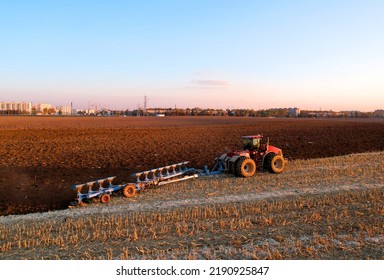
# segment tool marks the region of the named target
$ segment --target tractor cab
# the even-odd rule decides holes
[[[243,143],[243,148],[244,150],[257,151],[265,151],[268,149],[269,139],[268,137],[264,137],[261,135],[256,135],[254,136],[244,136],[242,137]]]

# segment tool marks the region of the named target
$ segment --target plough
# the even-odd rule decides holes
[[[88,200],[92,198],[100,197],[100,201],[104,203],[108,203],[110,199],[110,195],[114,192],[122,189],[125,185],[115,185],[111,182],[117,177],[108,177],[108,178],[96,180],[97,181],[91,181],[83,184],[73,185],[72,184],[71,188],[77,191],[77,201],[79,205],[83,205],[83,200]],[[107,186],[104,185],[107,184]]]
[[[116,192],[121,191],[125,197],[129,198],[135,195],[139,191],[148,187],[154,187],[195,178],[202,176],[208,176],[220,174],[223,172],[228,172],[240,177],[250,177],[254,175],[257,169],[263,170],[267,170],[272,173],[279,173],[283,171],[287,161],[283,156],[282,150],[269,144],[269,138],[259,134],[252,136],[243,136],[243,150],[229,151],[216,158],[215,165],[210,171],[206,165],[203,169],[198,169],[187,167],[188,161],[178,163],[133,174],[132,176],[136,178],[136,183],[128,183],[115,185],[111,182],[117,177],[109,177],[89,182],[82,184],[72,185],[71,188],[77,191],[77,205],[83,205],[85,201],[94,198],[99,198],[102,203],[109,203],[111,194]]]
[[[71,188],[77,191],[77,198],[76,205],[85,205],[84,201],[87,201],[93,198],[100,198],[101,203],[109,203],[111,194],[122,190],[123,195],[128,198],[132,197],[139,191],[149,187],[156,187],[171,183],[182,181],[199,177],[219,174],[223,171],[218,167],[221,165],[215,165],[216,171],[210,171],[206,165],[203,170],[187,167],[188,161],[179,163],[170,165],[132,174],[132,177],[136,177],[136,183],[129,183],[116,185],[112,183],[116,176],[92,181],[82,184],[72,185]]]

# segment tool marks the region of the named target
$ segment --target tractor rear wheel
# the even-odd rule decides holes
[[[123,195],[128,198],[135,196],[136,192],[136,189],[134,185],[132,184],[128,184],[128,185],[124,187],[123,191]]]
[[[229,168],[229,172],[232,174],[236,175],[236,162],[232,162],[230,161],[228,162]]]
[[[109,202],[110,200],[110,195],[106,193],[102,195],[101,194],[100,201],[105,204]]]
[[[236,175],[240,177],[250,177],[254,175],[256,171],[256,164],[254,160],[250,158],[241,157],[237,162],[236,165]]]
[[[272,173],[281,173],[284,169],[285,165],[285,161],[282,155],[272,155],[267,158],[267,166],[268,170]]]

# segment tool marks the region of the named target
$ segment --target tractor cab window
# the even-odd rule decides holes
[[[260,139],[254,138],[256,139],[243,138],[243,149],[246,150],[250,150],[259,149],[260,145]]]
[[[252,149],[252,145],[253,145],[252,139],[247,138],[243,138],[243,149],[246,150]]]
[[[260,139],[253,139],[253,148],[255,149],[259,149],[260,147]]]

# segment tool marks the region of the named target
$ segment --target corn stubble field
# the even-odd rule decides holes
[[[116,194],[108,205],[93,202],[84,207],[55,211],[0,217],[0,259],[7,259],[384,259],[384,151],[308,159],[297,159],[289,162],[284,172],[280,174],[258,173],[253,178],[236,178],[229,175],[201,178],[145,190],[128,199]]]
[[[160,188],[146,190],[132,200],[115,196],[110,205],[92,204],[85,207],[41,214],[22,215],[0,220],[1,259],[383,259],[384,246],[383,221],[384,211],[383,196],[384,152],[379,152],[313,160],[299,160],[291,163],[285,173],[278,176],[264,173],[249,179],[231,178],[209,178],[165,186]]]

